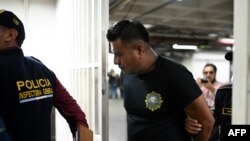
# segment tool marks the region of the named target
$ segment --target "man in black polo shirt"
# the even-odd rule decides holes
[[[199,134],[195,137],[197,141],[207,141],[211,132],[214,122],[213,116],[209,109],[203,96],[191,73],[182,65],[167,58],[158,55],[154,52],[149,43],[149,36],[145,27],[138,21],[132,21],[124,20],[119,22],[108,30],[107,38],[112,44],[114,55],[114,63],[120,67],[124,73],[122,80],[122,83],[124,95],[124,105],[127,112],[128,140],[129,141],[190,141],[191,139],[185,128],[185,121],[186,115],[198,120],[198,122],[202,124],[202,129]]]

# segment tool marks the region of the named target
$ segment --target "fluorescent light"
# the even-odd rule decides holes
[[[179,49],[190,50],[196,50],[199,48],[197,46],[193,45],[183,45],[173,44],[173,48],[175,49]]]
[[[218,37],[218,34],[214,33],[211,33],[207,35],[210,36],[208,37],[214,38]]]
[[[151,24],[144,24],[144,27],[148,29],[153,27],[153,25]]]

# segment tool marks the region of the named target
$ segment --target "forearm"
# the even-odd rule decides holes
[[[87,120],[86,119],[85,114],[81,109],[77,103],[73,98],[74,97],[70,96],[66,89],[63,87],[59,81],[57,81],[57,86],[54,93],[54,105],[58,110],[62,116],[66,119],[70,127],[72,133],[74,134],[77,129],[78,125],[82,125],[88,128]]]
[[[208,141],[210,135],[214,125],[214,121],[215,121],[213,116],[207,105],[205,100],[203,96],[201,95],[189,105],[185,108],[185,110],[190,117],[197,120],[201,125],[202,129],[201,130],[195,137],[195,141]]]
[[[204,123],[205,122],[201,123],[202,125],[202,129],[196,136],[194,140],[195,141],[208,141],[212,131],[214,123],[214,121],[212,118],[211,120]]]

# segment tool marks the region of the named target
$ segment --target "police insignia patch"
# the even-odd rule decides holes
[[[153,91],[149,93],[148,93],[145,100],[146,105],[146,109],[147,108],[152,111],[154,111],[160,108],[163,102],[161,95]]]
[[[13,20],[14,24],[18,26],[19,25],[19,21],[15,18],[13,18]]]

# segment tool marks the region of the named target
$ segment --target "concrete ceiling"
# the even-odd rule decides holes
[[[126,19],[135,19],[139,20],[144,24],[150,25],[148,29],[152,40],[152,44],[156,46],[166,46],[174,43],[183,44],[188,44],[205,45],[214,48],[216,48],[222,44],[218,44],[218,39],[225,37],[232,37],[233,33],[233,0],[110,0],[110,21],[113,22]]]

